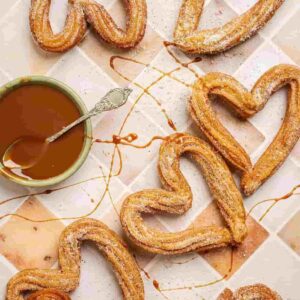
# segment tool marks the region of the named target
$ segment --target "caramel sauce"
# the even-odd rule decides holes
[[[0,101],[0,127],[7,129],[0,132],[0,157],[2,158],[8,147],[17,140],[24,137],[35,139],[43,140],[60,130],[65,126],[80,117],[80,112],[74,103],[64,94],[58,90],[44,85],[24,85],[6,94]],[[48,145],[47,149],[43,155],[34,166],[25,170],[21,170],[17,174],[18,176],[31,179],[48,179],[59,175],[71,167],[78,158],[81,152],[84,141],[84,125],[79,125],[56,141]],[[20,150],[17,154],[21,161],[22,159],[26,160],[25,153]],[[35,145],[31,143],[27,149],[31,148]],[[35,149],[31,149],[33,154]],[[9,171],[15,173],[13,169]]]
[[[231,247],[231,252],[229,266],[227,273],[228,274],[226,274],[220,278],[206,283],[196,284],[188,286],[184,286],[172,288],[165,288],[163,289],[159,288],[159,284],[158,287],[159,291],[164,292],[169,291],[188,290],[200,288],[203,288],[214,285],[226,279],[230,276],[233,269],[234,255],[234,249],[235,248]]]
[[[153,286],[158,290],[160,290],[159,282],[157,280],[153,280]]]

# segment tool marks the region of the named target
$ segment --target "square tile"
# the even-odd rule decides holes
[[[300,270],[300,261],[293,255],[287,251],[286,247],[276,237],[270,237],[251,257],[247,263],[243,265],[239,271],[229,280],[229,285],[234,291],[240,287],[257,283],[262,283],[275,290],[281,295],[282,299],[289,300],[296,300],[299,298],[300,290],[299,282]]]
[[[39,196],[48,208],[58,216],[62,218],[69,218],[64,222],[69,223],[73,222],[77,218],[89,214],[90,217],[99,218],[112,208],[112,203],[117,203],[119,200],[125,188],[117,177],[112,177],[109,186],[106,185],[108,172],[102,165],[91,156],[89,156],[81,169],[70,178],[64,182],[54,187],[49,191]],[[42,188],[37,191],[44,191]]]
[[[281,239],[294,251],[300,256],[300,229],[299,231],[300,225],[300,211],[298,211],[288,222],[281,230],[278,234]]]
[[[258,79],[268,70],[276,65],[281,64],[293,64],[292,60],[281,50],[271,43],[265,42],[243,65],[238,71],[235,75],[235,78],[245,85],[245,87],[251,90]]]
[[[219,279],[219,275],[211,269],[201,257],[192,253],[178,256],[158,256],[152,264],[147,270],[152,278],[154,278],[159,287],[168,298],[173,300],[183,300],[216,299],[217,294],[224,288],[224,284],[222,281],[215,284],[209,285],[212,282]],[[157,299],[156,297],[157,289],[147,289],[149,299]],[[201,288],[201,285],[204,285],[208,284],[207,286]],[[171,289],[168,291],[164,291],[164,289]]]
[[[202,29],[209,29],[222,26],[237,16],[237,13],[229,6],[228,5],[225,0],[211,0],[205,7],[201,16],[200,21],[199,28]]]
[[[274,43],[279,46],[282,50],[298,64],[300,64],[300,60],[299,55],[300,51],[300,47],[298,42],[300,37],[300,31],[298,26],[298,22],[300,15],[300,9],[297,10],[297,11],[280,30],[273,39]]]
[[[134,133],[139,137],[132,143],[139,145],[143,145],[147,143],[155,136],[163,136],[165,135],[159,127],[142,113],[135,110],[135,104],[130,101],[116,111],[108,112],[95,128],[94,133],[94,138],[105,140],[112,140],[113,135],[127,136],[129,134]],[[109,169],[113,165],[113,174],[118,173],[120,169],[121,171],[119,178],[123,183],[127,185],[131,183],[141,171],[145,169],[148,164],[158,155],[159,142],[155,142],[148,147],[144,148],[138,148],[122,145],[118,145],[122,159],[121,160],[117,151],[113,156],[115,144],[95,143],[91,152]],[[114,156],[113,164],[112,163],[112,157]]]
[[[84,243],[81,249],[81,274],[89,274],[89,276],[81,276],[80,284],[78,288],[73,292],[71,296],[73,300],[88,299],[122,299],[122,293],[120,288],[116,277],[109,262],[105,259],[94,244],[90,243]]]
[[[10,213],[16,210],[28,196],[29,192],[28,189],[27,189],[16,184],[1,176],[0,179],[0,216],[5,215]],[[7,219],[2,219],[1,221],[0,219],[0,224],[6,223]]]
[[[191,120],[187,109],[187,102],[191,94],[191,90],[188,88],[180,84],[176,81],[171,78],[165,77],[154,86],[150,88],[152,89],[149,91],[159,99],[161,106],[166,112],[169,118],[175,125],[177,131],[182,131],[186,130],[187,126]],[[164,130],[170,133],[175,131],[170,127],[161,113],[154,114],[154,110],[152,106],[148,108],[149,102],[149,97],[143,99],[140,103],[140,107],[145,108],[147,105],[147,111]],[[154,108],[157,110],[157,107]]]
[[[121,237],[125,240],[126,236],[122,228],[120,218],[120,212],[122,205],[123,202],[126,198],[130,194],[129,191],[125,191],[121,196],[119,201],[115,203],[114,207],[112,207],[106,211],[102,217],[101,216],[101,221],[106,224],[109,228],[115,232]]]
[[[152,0],[147,2],[148,8],[148,18],[151,25],[152,25],[156,32],[160,33],[164,38],[170,41],[173,39],[173,34],[176,24],[178,18],[179,12],[182,2],[182,0]]]
[[[272,37],[277,34],[277,33],[286,22],[290,19],[300,6],[300,2],[297,0],[292,0],[288,1],[284,1],[283,3],[269,22],[260,31],[263,36]]]
[[[201,252],[200,254],[217,272],[229,279],[251,256],[269,236],[268,232],[258,223],[252,218],[248,216],[246,223],[248,230],[248,234],[246,238],[241,245],[235,248],[227,247],[207,252],[203,254]],[[212,222],[216,225],[224,226],[224,222],[216,205],[213,203],[206,208],[199,216],[192,225],[197,227],[210,225]],[[230,273],[231,267],[232,269]]]
[[[0,246],[0,253],[5,257],[18,269],[37,268],[49,268],[57,261],[57,250],[59,237],[64,228],[62,221],[55,221],[42,223],[34,222],[29,222],[13,216],[0,229]],[[43,220],[56,218],[36,197],[29,197],[15,213],[28,218]]]
[[[244,63],[248,58],[263,42],[263,38],[259,35],[255,35],[255,36],[241,44],[223,53],[215,55],[207,56],[203,56],[201,61],[196,64],[204,71],[207,72],[222,72],[228,74],[232,74],[236,72]]]
[[[111,89],[118,87],[107,74],[103,73],[99,67],[91,61],[78,49],[74,49],[63,56],[60,62],[47,74],[67,84],[79,94],[86,105],[88,109],[92,109],[97,102]],[[101,119],[104,114],[101,114],[91,119],[94,125]]]
[[[36,46],[30,33],[28,13],[30,1],[18,1],[17,5],[12,8],[1,24],[0,35],[0,42],[1,46],[0,53],[0,66],[13,77],[25,76],[31,74],[44,74],[63,56],[58,54],[47,53],[39,49],[37,45]]]
[[[0,18],[5,17],[5,16],[9,11],[17,2],[17,0],[9,0],[7,1],[2,1],[0,4]]]
[[[148,68],[144,69],[142,73],[137,77],[133,84],[138,84],[146,89],[155,99],[151,98],[150,95],[144,95],[136,105],[136,109],[143,112],[148,116],[165,131],[169,133],[173,133],[175,129],[179,131],[184,131],[191,120],[187,111],[187,102],[191,94],[190,85],[192,85],[196,79],[194,74],[186,69],[177,64],[167,51],[166,49],[163,49],[156,57]],[[183,62],[191,61],[185,55],[173,49],[171,50]],[[176,128],[170,126],[170,119]],[[197,71],[200,70],[196,66]],[[195,68],[194,64],[192,67]],[[199,72],[201,75],[201,70]]]
[[[253,195],[245,199],[244,204],[247,211],[251,211],[251,216],[257,220],[265,216],[261,221],[261,223],[269,232],[278,231],[300,207],[300,201],[299,203],[300,196],[296,194],[295,196],[287,198],[287,199],[277,202],[275,206],[267,213],[267,211],[274,202],[270,201],[264,202],[265,200],[284,197],[287,194],[300,182],[299,169],[291,159],[287,158],[287,159],[274,175],[269,178]],[[261,156],[263,149],[261,151],[257,152],[254,161]]]
[[[91,59],[121,86],[126,86],[130,83],[118,75],[112,68],[110,64],[110,58],[114,55],[116,55],[137,60],[147,65],[157,54],[163,46],[161,37],[153,30],[149,24],[148,24],[144,38],[139,45],[130,51],[126,51],[114,48],[102,41],[92,33],[88,35],[80,47]],[[144,69],[144,65],[137,64],[124,60],[116,60],[116,70],[126,76],[131,81]],[[109,10],[116,22],[125,26],[124,10],[120,1],[116,1],[114,5]]]

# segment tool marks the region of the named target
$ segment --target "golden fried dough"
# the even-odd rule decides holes
[[[185,52],[201,54],[213,54],[223,52],[241,43],[253,35],[271,19],[274,14],[284,1],[285,0],[259,0],[255,5],[242,15],[235,18],[226,24],[220,27],[198,31],[199,21],[203,10],[204,0],[183,0],[174,34],[174,41],[175,45]]]
[[[300,79],[300,68],[290,65],[279,65],[272,68],[268,71],[259,79],[250,93],[236,80],[232,77],[228,75],[220,73],[210,73],[196,81],[193,88],[193,93],[189,105],[191,114],[196,123],[204,134],[216,149],[234,166],[243,173],[241,180],[241,188],[245,195],[251,195],[271,176],[276,172],[288,156],[297,142],[300,136],[300,95],[299,91]],[[253,167],[248,155],[242,147],[224,127],[218,119],[211,105],[210,95],[218,96],[236,112],[240,117],[245,119],[253,115],[262,110],[272,94],[287,84],[289,87],[288,102],[286,114],[280,129],[273,141]]]
[[[247,286],[243,287],[239,289],[234,293],[230,290],[229,289],[225,289],[223,293],[219,296],[217,300],[282,300],[282,298],[275,292],[266,286],[262,284],[255,284],[257,285]]]
[[[33,36],[36,41],[41,48],[47,51],[54,52],[64,52],[70,49],[79,43],[83,38],[86,32],[87,27],[84,13],[83,9],[79,2],[69,3],[69,10],[65,25],[63,31],[57,34],[53,33],[49,19],[49,15],[51,0],[32,0],[32,3],[30,13],[30,25]]]
[[[21,271],[10,280],[7,286],[7,291],[6,300],[24,300],[23,293],[27,291],[35,291],[45,289],[53,289],[68,293],[76,289],[79,284],[80,274],[80,266],[81,258],[80,253],[81,243],[84,241],[90,241],[94,242],[99,250],[111,264],[116,275],[122,290],[124,299],[131,300],[140,300],[144,299],[144,291],[143,284],[138,267],[134,259],[128,251],[127,247],[117,234],[112,231],[105,225],[99,221],[91,219],[82,219],[68,226],[63,232],[60,238],[59,245],[59,258],[60,270],[48,270],[34,269]]]
[[[122,226],[129,238],[137,245],[147,251],[162,254],[173,254],[184,253],[194,251],[202,251],[225,246],[229,244],[238,243],[242,242],[246,235],[247,231],[245,223],[245,213],[243,205],[243,200],[238,190],[227,166],[219,154],[214,151],[212,147],[202,140],[188,134],[175,134],[168,137],[161,147],[159,155],[159,161],[158,165],[161,181],[165,189],[156,189],[144,190],[131,195],[124,201],[121,211],[121,220]],[[221,212],[229,228],[216,226],[202,227],[191,227],[183,231],[171,233],[159,231],[146,225],[141,214],[171,214],[180,215],[188,211],[192,204],[192,195],[190,187],[183,176],[180,170],[180,156],[185,153],[191,154],[193,158],[199,165],[210,189],[212,196],[216,201]]]
[[[147,8],[145,0],[124,0],[128,15],[127,20],[126,30],[124,31],[117,26],[105,8],[100,4],[93,0],[69,0],[69,10],[64,29],[58,34],[53,33],[49,19],[49,13],[51,4],[51,0],[32,0],[32,4],[30,12],[30,25],[33,36],[40,47],[45,50],[51,52],[65,52],[78,44],[83,39],[87,29],[87,22],[90,23],[96,33],[104,40],[110,44],[117,47],[126,49],[135,47],[142,39],[144,35],[147,21]]]

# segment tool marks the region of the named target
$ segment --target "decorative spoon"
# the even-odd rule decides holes
[[[2,161],[4,166],[10,169],[27,169],[33,167],[42,157],[46,151],[49,144],[55,141],[76,126],[88,119],[101,113],[101,112],[113,110],[118,108],[126,103],[132,90],[127,88],[123,89],[117,88],[110,91],[97,103],[93,109],[58,132],[49,137],[44,140],[33,137],[23,137],[18,139],[9,146],[4,153]]]

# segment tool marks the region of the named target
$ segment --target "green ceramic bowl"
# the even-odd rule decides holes
[[[90,120],[86,120],[84,124],[85,128],[85,138],[82,150],[78,158],[72,166],[63,173],[57,176],[48,179],[42,180],[30,180],[23,178],[11,173],[4,167],[2,163],[2,158],[0,161],[0,174],[12,181],[21,185],[31,187],[46,187],[54,185],[59,183],[65,180],[78,170],[87,158],[90,149],[92,144],[91,135],[92,137],[92,126]],[[69,87],[63,83],[57,80],[48,77],[42,76],[28,76],[26,77],[18,78],[6,84],[0,88],[0,100],[4,96],[9,92],[20,87],[21,86],[34,84],[45,85],[57,89],[65,94],[75,103],[79,110],[82,115],[88,112],[85,105],[77,93]]]

